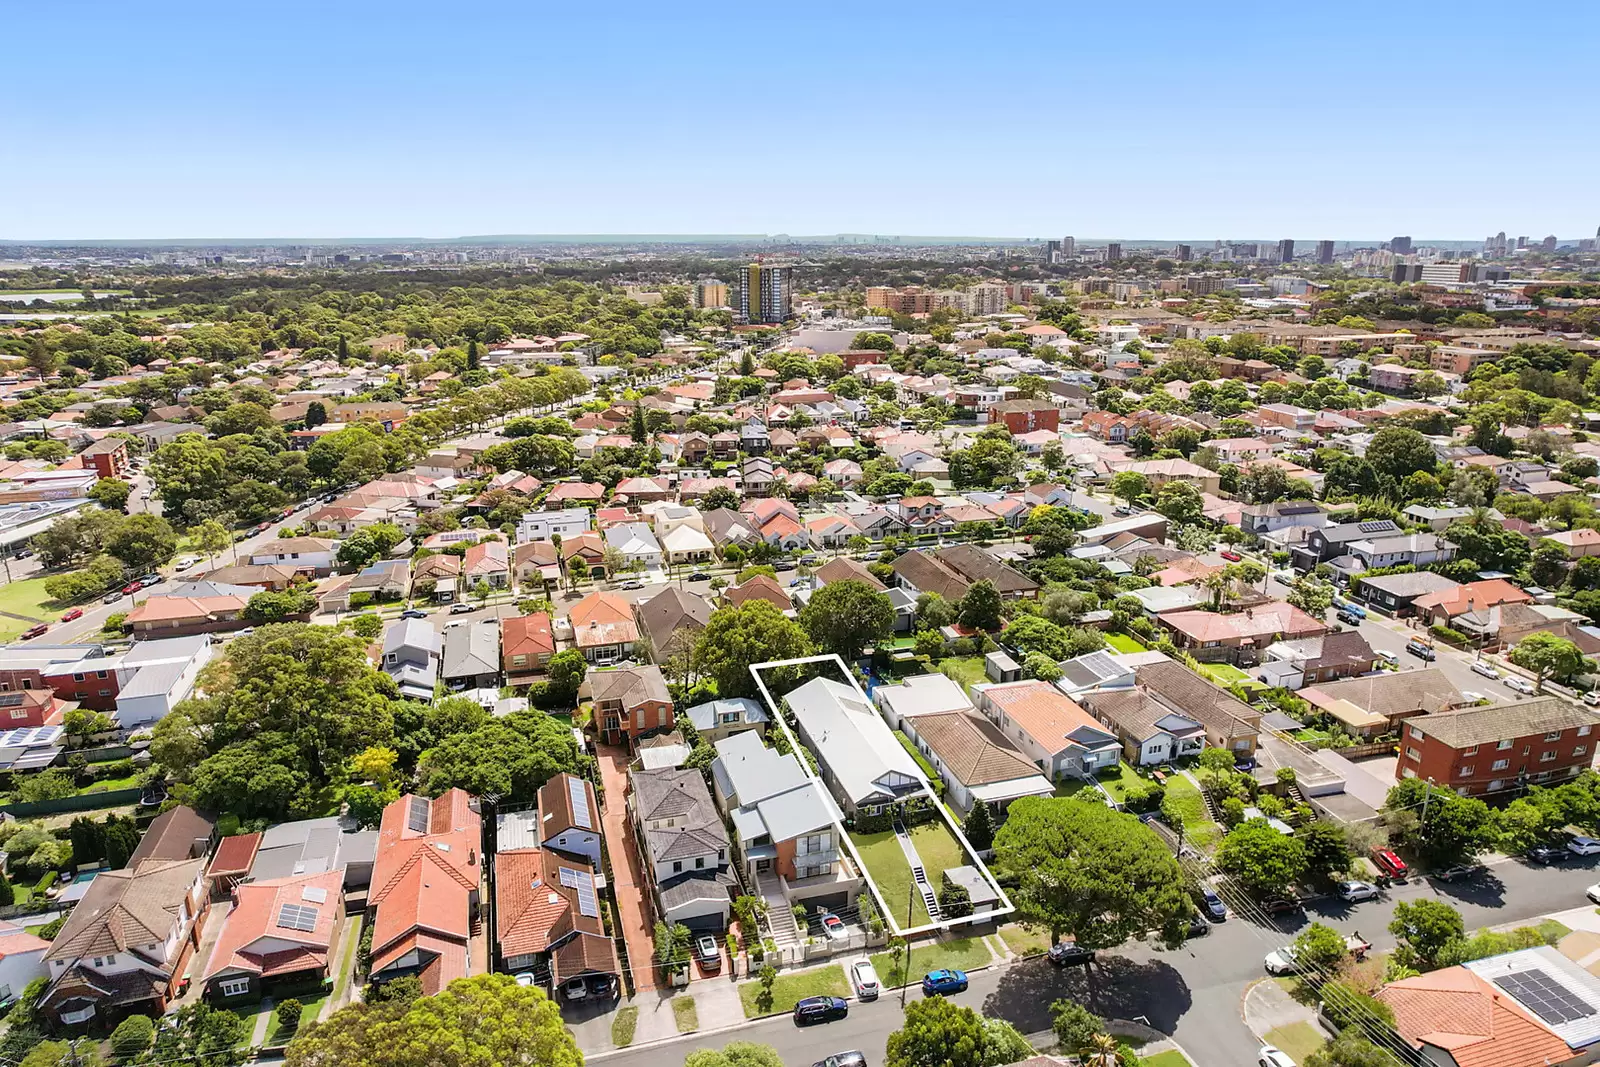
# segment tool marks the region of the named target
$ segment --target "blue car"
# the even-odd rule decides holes
[[[922,981],[922,990],[925,996],[940,995],[948,995],[965,991],[969,984],[967,975],[964,971],[956,969],[941,969],[926,974]]]

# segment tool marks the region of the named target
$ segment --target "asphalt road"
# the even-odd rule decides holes
[[[1390,888],[1380,898],[1349,907],[1334,897],[1309,902],[1306,916],[1267,927],[1233,915],[1206,935],[1172,952],[1136,943],[1105,954],[1092,966],[1057,970],[1038,958],[974,973],[968,991],[954,998],[986,1015],[1007,1019],[1026,1034],[1050,1029],[1049,1004],[1063,996],[1071,996],[1103,1016],[1148,1020],[1150,1025],[1173,1036],[1202,1067],[1253,1062],[1259,1043],[1242,1022],[1241,1003],[1246,987],[1264,976],[1263,957],[1286,944],[1308,923],[1320,920],[1346,933],[1360,933],[1378,949],[1394,947],[1387,929],[1395,903],[1425,898],[1442,900],[1460,909],[1469,929],[1530,921],[1542,915],[1583,905],[1585,888],[1599,879],[1592,857],[1556,867],[1534,867],[1517,860],[1497,859],[1475,883],[1445,884],[1419,878]],[[588,1055],[587,1059],[621,1067],[659,1067],[678,1063],[694,1048],[717,1048],[734,1039],[774,1045],[788,1067],[805,1067],[837,1051],[863,1050],[870,1065],[881,1064],[888,1036],[902,1023],[898,995],[886,995],[874,1004],[853,1003],[848,1019],[801,1029],[786,1016],[761,1020],[732,1031],[706,1036],[693,1035],[643,1048]]]

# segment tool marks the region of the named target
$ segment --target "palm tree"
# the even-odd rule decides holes
[[[1094,1034],[1088,1046],[1080,1050],[1080,1054],[1086,1067],[1119,1067],[1119,1045],[1116,1038],[1107,1034]]]

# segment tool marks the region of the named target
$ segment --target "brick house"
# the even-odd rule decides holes
[[[1599,714],[1560,698],[1547,696],[1530,700],[1429,714],[1407,720],[1402,735],[1402,751],[1396,767],[1396,778],[1421,777],[1466,795],[1490,794],[1533,784],[1557,783],[1574,776],[1592,763]]]
[[[1060,410],[1045,400],[1004,400],[989,407],[989,422],[1003,424],[1013,434],[1021,434],[1037,430],[1057,431],[1059,427]]]
[[[674,705],[660,669],[653,664],[609,670],[590,671],[586,676],[579,695],[591,697],[594,703],[593,723],[603,743],[626,744],[650,732],[669,729],[675,721]]]

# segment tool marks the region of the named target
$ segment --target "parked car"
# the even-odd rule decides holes
[[[863,960],[852,965],[850,975],[852,984],[860,1000],[865,1001],[876,1000],[881,992],[881,984],[874,967],[869,961]]]
[[[1235,758],[1235,770],[1242,772],[1249,772],[1254,770],[1257,765],[1256,759],[1252,756],[1246,756]]]
[[[1395,879],[1402,880],[1408,875],[1409,869],[1405,862],[1392,850],[1380,848],[1375,848],[1372,852],[1373,861],[1379,869]]]
[[[1407,641],[1405,649],[1408,653],[1428,662],[1434,661],[1437,655],[1434,649],[1429,645],[1415,640]]]
[[[636,579],[632,579],[620,583],[619,588],[625,590],[635,590],[642,589],[645,584],[641,581]]]
[[[35,553],[32,549],[26,548],[17,550],[13,557],[19,560],[33,557]]]
[[[1190,916],[1187,933],[1187,937],[1191,938],[1208,935],[1211,931],[1211,924],[1201,915],[1197,913]]]
[[[410,608],[401,612],[400,617],[404,619],[423,619],[427,618],[427,613],[419,609]]]
[[[1484,869],[1481,865],[1472,863],[1465,863],[1453,865],[1435,873],[1434,877],[1442,881],[1451,882],[1470,879],[1482,873]]]
[[[121,599],[126,595],[124,591],[120,590],[115,590],[103,597],[102,604],[111,604],[115,603]]]
[[[49,628],[49,624],[45,623],[40,623],[23,631],[20,636],[22,640],[30,640],[42,635],[47,632]]]
[[[1219,552],[1220,557],[1231,562],[1238,562],[1242,561],[1242,555],[1236,551],[1230,550],[1223,550]]]
[[[1592,690],[1583,694],[1581,699],[1584,704],[1590,706],[1600,706],[1600,690]]]
[[[863,1052],[852,1050],[831,1055],[824,1059],[813,1064],[813,1067],[866,1067],[867,1062]]]
[[[940,969],[925,974],[921,984],[922,990],[925,996],[954,994],[965,991],[969,984],[966,973],[958,969]]]
[[[1589,886],[1586,890],[1586,896],[1592,903],[1600,904],[1600,884]]]
[[[1503,684],[1514,691],[1527,695],[1535,694],[1535,686],[1519,676],[1511,675],[1503,678]]]
[[[1130,506],[1126,504],[1121,504],[1114,507],[1113,513],[1118,516],[1127,516],[1132,514],[1132,510]]]
[[[141,581],[135,580],[122,587],[121,592],[126,595],[130,595],[139,591],[143,587]]]
[[[794,561],[785,559],[776,561],[773,565],[774,570],[778,572],[794,571],[798,566]]]
[[[1357,605],[1346,600],[1336,599],[1332,602],[1336,610],[1356,616],[1359,620],[1365,620],[1367,616],[1367,610]]]
[[[1566,849],[1549,845],[1541,845],[1527,850],[1526,857],[1533,862],[1542,865],[1548,865],[1563,862],[1570,854]]]
[[[73,608],[62,615],[60,621],[64,622],[68,622],[82,617],[84,613],[82,608]]]
[[[1261,912],[1269,916],[1298,913],[1303,912],[1303,906],[1296,900],[1284,897],[1274,897],[1259,902],[1258,906]]]
[[[1213,920],[1219,922],[1225,921],[1227,914],[1227,908],[1220,896],[1212,890],[1201,888],[1200,894],[1202,910]]]
[[[1263,1045],[1258,1052],[1258,1067],[1296,1067],[1292,1058],[1285,1053],[1271,1045]]]
[[[1344,610],[1340,610],[1335,613],[1338,620],[1350,626],[1358,626],[1363,620],[1361,617]]]
[[[1384,650],[1375,650],[1375,655],[1378,661],[1391,665],[1398,665],[1398,659],[1394,653]]]
[[[845,1018],[849,1012],[848,1002],[841,998],[829,996],[817,996],[802,999],[796,1005],[793,1012],[794,1021],[799,1026]]]
[[[1057,943],[1051,946],[1047,955],[1049,962],[1057,966],[1062,966],[1093,963],[1095,956],[1095,951],[1082,947],[1072,940]]]
[[[1265,957],[1264,966],[1267,972],[1275,976],[1280,976],[1293,974],[1300,970],[1301,966],[1291,946],[1286,946],[1270,953]]]
[[[1585,856],[1600,853],[1600,840],[1584,836],[1576,836],[1567,841],[1567,849],[1576,855]]]
[[[1350,880],[1339,883],[1337,892],[1341,899],[1348,903],[1354,903],[1372,899],[1378,896],[1379,892],[1378,888],[1371,883],[1357,880]]]
[[[693,573],[688,577],[688,581],[695,582],[709,582],[713,577],[707,573],[698,571]]]
[[[822,911],[819,916],[819,921],[826,936],[831,940],[848,940],[849,934],[846,925],[840,917],[830,911]]]
[[[1501,677],[1499,672],[1490,664],[1481,660],[1476,660],[1469,666],[1472,671],[1484,677],[1497,680]]]
[[[715,938],[709,935],[701,935],[695,941],[695,955],[703,971],[708,974],[715,974],[720,972],[722,961],[721,950]]]
[[[265,532],[271,528],[271,522],[262,522],[252,528],[252,533],[257,534]]]
[[[469,603],[455,603],[450,607],[449,614],[454,615],[470,613],[477,609]]]

